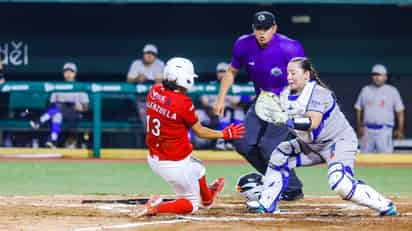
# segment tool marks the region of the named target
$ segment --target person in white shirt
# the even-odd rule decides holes
[[[127,83],[161,83],[162,81],[164,66],[164,62],[157,57],[158,53],[158,49],[155,45],[151,44],[146,44],[142,50],[143,54],[142,59],[138,59],[132,62],[127,75]],[[144,127],[146,126],[146,95],[137,95],[137,111],[140,119]]]
[[[164,66],[164,62],[157,57],[158,53],[158,50],[156,46],[152,44],[146,44],[143,49],[143,55],[142,59],[138,59],[132,62],[127,75],[127,82],[132,83],[136,83],[151,82],[161,82],[163,73]]]

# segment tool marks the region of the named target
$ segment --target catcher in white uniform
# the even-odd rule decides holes
[[[247,202],[248,211],[258,213],[274,213],[279,211],[278,207],[279,197],[287,184],[290,170],[297,167],[314,165],[326,162],[328,167],[328,181],[331,189],[343,199],[352,201],[357,204],[366,206],[377,211],[382,215],[389,216],[398,215],[395,205],[388,199],[363,182],[354,179],[354,164],[358,141],[355,133],[337,104],[334,94],[321,81],[308,58],[298,57],[290,61],[287,68],[288,74],[288,85],[279,96],[268,93],[257,100],[266,104],[257,103],[256,113],[264,120],[276,124],[286,124],[296,136],[297,138],[280,143],[272,153],[269,165],[263,178],[263,190],[259,199]]]

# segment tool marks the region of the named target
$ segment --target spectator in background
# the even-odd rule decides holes
[[[34,129],[38,129],[42,125],[49,121],[50,121],[51,125],[51,133],[45,145],[51,148],[56,148],[61,129],[62,122],[64,121],[72,124],[78,121],[82,117],[82,113],[88,111],[89,102],[89,98],[87,93],[83,92],[55,92],[51,94],[50,99],[51,106],[48,109],[38,120],[29,122]],[[69,62],[64,64],[63,69],[63,74],[65,82],[73,82],[76,80],[77,70],[77,66],[73,63]]]
[[[141,60],[140,59],[133,61],[129,69],[127,76],[127,82],[132,83],[158,83],[162,82],[163,73],[164,67],[164,62],[157,57],[158,53],[158,50],[156,46],[152,44],[146,44],[143,49],[143,56]],[[146,97],[143,95],[137,95],[137,110],[141,121],[144,127],[146,126]]]
[[[225,101],[225,110],[224,115],[220,117],[216,116],[213,112],[213,105],[216,103],[217,95],[213,94],[207,94],[199,96],[200,106],[196,112],[199,119],[202,124],[210,128],[217,129],[222,129],[227,126],[231,123],[237,124],[243,122],[245,115],[245,111],[243,105],[245,98],[244,96],[236,96],[230,95],[226,96]],[[216,72],[217,81],[212,81],[211,83],[219,84],[221,80],[224,76],[229,64],[224,62],[217,63]],[[222,139],[217,139],[215,148],[221,150],[229,149],[233,149],[232,144]],[[196,143],[202,143],[199,139]]]
[[[127,82],[132,83],[158,82],[161,82],[163,73],[164,66],[164,62],[157,58],[158,50],[156,46],[152,44],[146,44],[143,49],[143,58],[133,61],[129,69],[127,77]]]
[[[398,90],[393,86],[386,84],[387,78],[387,71],[386,67],[380,64],[377,64],[372,67],[372,84],[365,86],[361,91],[355,104],[358,134],[360,138],[360,144],[361,152],[366,153],[393,153],[392,135],[399,139],[404,138],[404,112],[405,108]],[[396,111],[397,125],[398,126],[393,135],[393,130],[395,123],[394,115]]]

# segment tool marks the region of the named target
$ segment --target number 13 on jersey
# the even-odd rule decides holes
[[[150,115],[147,115],[146,131],[147,133],[151,132],[153,136],[160,136],[160,130],[161,124],[159,119],[155,118],[150,119]]]

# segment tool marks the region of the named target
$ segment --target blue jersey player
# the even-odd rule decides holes
[[[265,11],[255,13],[253,21],[253,34],[241,36],[236,42],[233,49],[233,54],[231,63],[225,76],[221,81],[221,86],[217,101],[214,109],[216,114],[223,115],[224,109],[224,99],[234,80],[239,70],[244,68],[253,82],[257,96],[262,90],[273,92],[278,94],[287,84],[287,77],[286,70],[288,62],[293,58],[304,56],[304,51],[302,45],[297,41],[278,33],[275,17],[272,13]],[[286,127],[277,127],[262,120],[257,116],[254,109],[254,105],[252,105],[246,116],[245,120],[246,134],[244,138],[234,142],[236,150],[260,173],[264,174],[271,154],[278,144],[286,139],[289,133]],[[302,189],[302,184],[292,170],[290,177],[288,186],[283,195],[283,199],[288,200],[295,200],[303,197]]]

